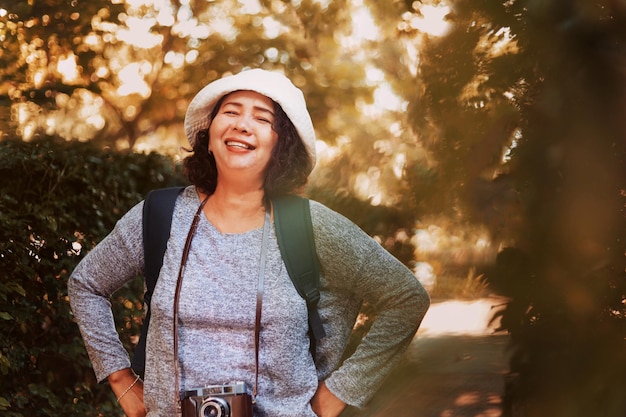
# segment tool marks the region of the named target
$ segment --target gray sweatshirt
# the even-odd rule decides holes
[[[325,381],[330,391],[347,404],[363,407],[381,384],[412,339],[429,305],[428,295],[410,271],[349,220],[317,202],[311,200],[311,214],[316,246],[322,269],[319,310],[327,336],[318,343],[315,362],[310,355],[306,304],[294,287],[283,264],[273,226],[270,231],[266,263],[260,345],[259,389],[254,417],[315,417],[309,404],[320,379]],[[239,234],[222,234],[203,216],[193,239],[183,279],[179,307],[179,378],[181,390],[242,381],[253,387],[255,373],[254,322],[262,236],[262,228]],[[118,221],[113,231],[82,260],[70,277],[69,292],[72,309],[84,339],[97,379],[102,382],[113,372],[130,366],[129,355],[123,347],[115,328],[109,299],[114,292],[143,271],[142,214],[143,203],[139,203]],[[144,397],[149,417],[174,417],[176,399],[172,328],[174,294],[183,248],[193,216],[200,202],[192,185],[179,196],[174,210],[171,234],[151,304],[151,321],[147,340]],[[363,301],[367,301],[377,311],[375,322],[354,353],[341,364],[341,358]]]

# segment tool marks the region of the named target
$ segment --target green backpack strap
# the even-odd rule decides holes
[[[163,263],[163,259],[170,233],[173,210],[178,196],[186,187],[172,187],[162,189],[152,190],[145,197],[143,208],[143,219],[144,272],[146,288],[144,296],[144,303],[146,307],[146,312],[143,322],[140,337],[134,353],[131,365],[136,372],[142,375],[145,369],[145,355],[147,332],[150,320],[150,308],[151,298]]]
[[[314,352],[315,342],[326,336],[317,307],[320,297],[319,285],[320,269],[316,251],[311,219],[309,200],[295,195],[287,195],[272,200],[274,211],[274,218],[278,242],[282,257],[292,281],[299,294],[306,301],[308,312],[309,326],[311,334],[312,350]]]
[[[313,235],[308,199],[290,195],[273,200],[277,238],[282,257],[290,277],[300,296],[306,301],[311,339],[311,350],[315,359],[315,341],[325,337],[325,332],[317,308],[317,304],[320,298],[319,285],[320,270]],[[184,187],[173,187],[150,191],[145,198],[143,210],[143,232],[146,292],[144,296],[144,302],[147,308],[140,337],[132,362],[132,368],[142,375],[145,368],[145,353],[147,333],[150,319],[150,302],[159,274],[170,233],[172,216],[176,199]]]

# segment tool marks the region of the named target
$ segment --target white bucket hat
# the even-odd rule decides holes
[[[280,73],[259,69],[251,69],[213,81],[199,91],[190,103],[185,116],[184,126],[186,135],[191,145],[195,144],[197,132],[208,128],[210,123],[209,116],[218,100],[225,95],[234,91],[245,90],[254,91],[270,98],[280,105],[295,127],[311,159],[313,168],[316,161],[316,138],[313,126],[302,91],[295,86],[289,79]]]

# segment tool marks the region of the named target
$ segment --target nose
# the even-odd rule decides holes
[[[249,130],[249,121],[247,116],[245,115],[239,115],[234,122],[234,129],[243,133],[247,133]]]

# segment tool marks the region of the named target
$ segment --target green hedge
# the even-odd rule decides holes
[[[122,415],[110,390],[106,385],[97,385],[78,329],[72,318],[67,295],[67,279],[72,270],[86,252],[110,231],[119,217],[142,198],[149,189],[184,183],[179,167],[170,159],[158,154],[141,154],[103,150],[86,143],[68,143],[48,138],[34,143],[11,140],[0,141],[0,277],[0,414],[8,416],[100,416]],[[141,278],[115,294],[114,307],[119,328],[130,329],[123,333],[124,344],[130,349],[132,335],[137,334],[141,313]]]

